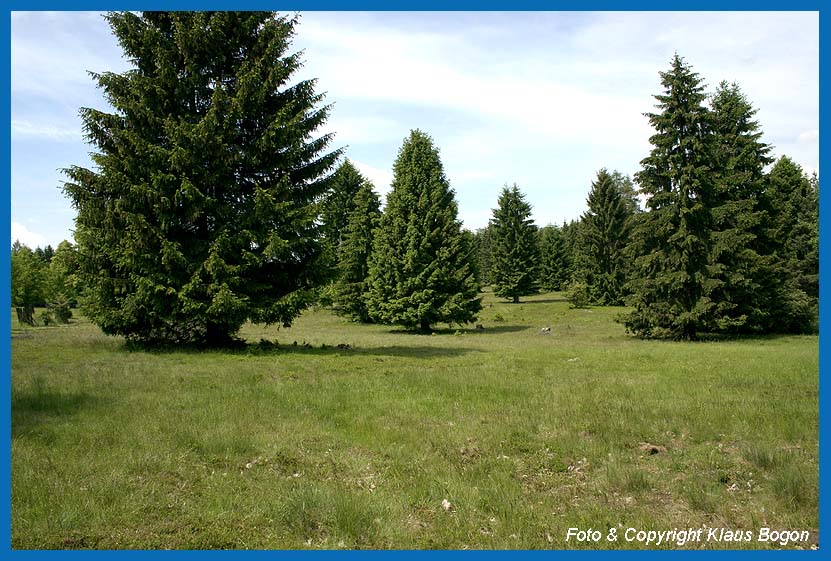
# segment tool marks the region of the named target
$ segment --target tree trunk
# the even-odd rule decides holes
[[[34,313],[34,306],[27,305],[22,307],[16,307],[17,318],[19,323],[31,326],[35,326]]]
[[[217,323],[209,322],[206,327],[205,343],[210,347],[216,347],[218,348],[231,346],[233,339],[225,328]]]
[[[430,324],[428,320],[424,319],[422,319],[420,323],[420,328],[421,332],[426,333],[430,333],[431,331]]]
[[[518,295],[514,295],[513,298],[513,302],[511,303],[519,303],[519,297]]]

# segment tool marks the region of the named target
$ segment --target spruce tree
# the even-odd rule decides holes
[[[770,330],[779,320],[772,314],[782,278],[775,270],[770,241],[766,234],[767,212],[765,206],[766,179],[763,169],[773,161],[769,156],[770,146],[762,142],[759,123],[754,118],[756,111],[748,101],[737,84],[722,82],[711,99],[711,118],[714,137],[713,156],[713,171],[715,182],[712,215],[711,271],[714,279],[708,295],[714,304],[712,330],[722,332],[756,332]]]
[[[332,135],[313,136],[329,115],[313,80],[293,80],[302,63],[300,53],[288,53],[298,20],[264,12],[122,12],[105,16],[133,68],[122,74],[108,72],[93,75],[114,112],[87,108],[80,110],[88,138],[98,151],[93,155],[94,169],[70,167],[64,189],[77,210],[76,227],[80,270],[86,290],[86,314],[108,334],[118,334],[134,340],[226,344],[245,321],[288,325],[314,297],[314,288],[325,275],[319,228],[319,203],[328,186],[328,175],[339,157],[339,151],[324,153]]]
[[[356,194],[367,184],[367,179],[363,176],[349,159],[345,159],[332,175],[329,189],[325,197],[322,214],[323,232],[333,256],[337,254],[345,236],[348,221],[351,213],[355,207]]]
[[[531,217],[531,206],[515,184],[509,189],[506,185],[501,192],[497,208],[493,210],[493,217],[490,224],[493,229],[493,269],[494,293],[498,296],[512,299],[512,303],[518,303],[520,297],[536,293],[538,289],[538,280],[537,275],[539,255],[537,228]]]
[[[818,181],[807,178],[801,167],[788,157],[784,156],[777,161],[768,174],[768,188],[766,193],[770,212],[770,237],[773,241],[777,267],[782,279],[780,296],[774,315],[777,319],[776,330],[790,332],[809,332],[816,331],[818,299],[818,274],[819,270],[818,251]]]
[[[478,281],[482,286],[489,286],[493,281],[493,228],[489,225],[484,228],[478,229],[474,234],[474,244],[477,264],[477,268],[479,272]]]
[[[563,229],[555,225],[549,225],[540,229],[539,236],[540,259],[539,274],[539,284],[545,291],[561,291],[566,290],[570,279],[570,263],[565,236]]]
[[[563,221],[561,231],[565,249],[565,259],[567,267],[561,279],[562,290],[566,290],[578,275],[582,260],[580,244],[581,234],[581,229],[583,225],[581,220]]]
[[[438,152],[429,136],[415,129],[404,142],[394,165],[394,176],[384,212],[375,235],[370,263],[369,288],[366,301],[370,316],[378,322],[402,325],[408,328],[429,332],[435,323],[441,322],[462,324],[473,321],[481,308],[471,238],[463,234],[454,195],[445,176]]]
[[[702,80],[677,53],[673,58],[670,71],[660,73],[664,94],[655,95],[660,112],[646,114],[656,133],[649,139],[653,146],[650,155],[641,162],[642,168],[634,178],[647,198],[647,210],[634,234],[639,256],[636,261],[636,276],[630,284],[633,293],[634,310],[622,320],[629,331],[643,337],[670,337],[678,339],[695,339],[712,317],[714,306],[707,295],[712,281],[709,267],[712,220],[710,211],[714,196],[713,174],[711,168],[712,137],[709,112],[704,105],[705,97]]]
[[[364,299],[366,291],[366,282],[369,272],[369,258],[371,253],[374,231],[381,217],[379,198],[370,182],[364,180],[349,205],[352,209],[348,216],[338,251],[338,279],[335,284],[335,299],[343,313],[355,320],[369,323],[370,317]]]
[[[623,198],[619,184],[615,182],[613,176],[604,168],[598,172],[597,179],[593,182],[587,199],[588,209],[582,216],[583,227],[581,231],[584,260],[583,279],[589,288],[590,303],[598,305],[622,305],[626,278],[626,260],[624,252],[629,242],[632,211],[630,204]]]
[[[641,212],[640,203],[637,195],[637,191],[630,176],[624,174],[616,170],[611,173],[611,180],[619,192],[630,214],[633,215]]]

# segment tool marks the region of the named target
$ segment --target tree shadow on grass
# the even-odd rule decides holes
[[[457,335],[481,335],[516,332],[524,331],[533,327],[526,325],[495,325],[489,324],[480,329],[466,327],[462,328],[439,328],[433,329],[431,333],[425,333],[402,329],[394,329],[387,332],[394,335],[407,335],[427,337],[434,335],[444,337]]]
[[[559,298],[552,298],[540,299],[526,300],[522,300],[515,305],[536,304],[566,303],[570,302],[566,299],[568,298],[563,297]],[[508,301],[503,303],[509,304],[513,304],[512,302]]]
[[[15,437],[34,432],[42,425],[49,425],[59,418],[73,415],[82,409],[100,406],[102,402],[101,398],[84,392],[78,393],[69,393],[36,391],[32,393],[24,392],[13,392],[11,402],[11,422],[12,436]]]
[[[199,346],[155,346],[142,348],[135,345],[127,347],[129,351],[139,351],[162,355],[189,354],[218,354],[240,356],[273,356],[288,355],[327,356],[388,356],[424,359],[447,357],[457,357],[478,350],[460,347],[424,346],[404,346],[400,345],[369,347],[355,346],[349,343],[312,345],[302,341],[294,341],[287,343],[262,339],[259,343],[243,342],[227,348],[210,348]]]
[[[532,326],[528,325],[486,325],[484,330],[469,329],[464,332],[467,334],[486,335],[490,334],[511,333],[520,332],[532,329]]]

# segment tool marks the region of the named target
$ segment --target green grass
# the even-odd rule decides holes
[[[637,543],[566,544],[568,527],[663,529],[710,526],[757,531],[762,527],[809,530],[816,541],[818,482],[818,340],[812,336],[773,337],[701,343],[645,342],[628,336],[614,320],[621,308],[571,309],[558,294],[538,295],[515,306],[487,295],[480,321],[486,330],[448,328],[432,336],[409,334],[389,327],[352,324],[326,310],[308,310],[290,330],[247,325],[241,333],[249,342],[277,341],[277,348],[253,344],[243,351],[131,351],[81,318],[64,327],[21,329],[12,319],[12,546],[16,548],[506,548],[639,547]],[[686,547],[779,547],[769,543],[688,543]]]

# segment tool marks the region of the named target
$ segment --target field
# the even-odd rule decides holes
[[[413,335],[387,326],[354,325],[324,309],[307,311],[290,330],[247,325],[241,334],[252,344],[240,351],[135,351],[80,318],[65,327],[22,329],[12,321],[12,548],[345,548],[444,549],[645,548],[645,543],[623,539],[624,529],[721,528],[757,532],[764,527],[812,531],[809,543],[700,541],[684,548],[809,548],[818,541],[818,339],[809,335],[692,343],[644,341],[629,337],[614,319],[621,308],[572,309],[557,293],[534,296],[515,306],[487,294],[480,320],[485,330],[449,328],[432,335]],[[569,527],[620,530],[618,542],[580,543],[565,538]]]

